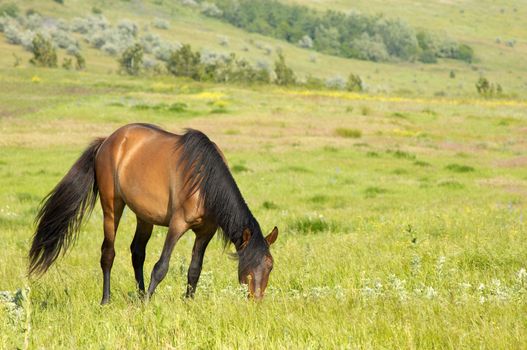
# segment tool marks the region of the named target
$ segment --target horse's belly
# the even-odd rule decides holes
[[[166,161],[157,161],[151,158],[138,156],[130,159],[130,160],[121,164],[117,173],[119,186],[118,190],[124,201],[134,213],[142,219],[153,224],[158,225],[168,226],[172,213],[172,204],[170,198],[170,171]]]

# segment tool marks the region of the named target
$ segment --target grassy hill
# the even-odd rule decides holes
[[[522,96],[526,86],[525,68],[521,61],[527,52],[525,40],[525,27],[521,25],[522,15],[527,9],[519,3],[508,5],[501,14],[501,7],[478,2],[461,5],[448,5],[442,2],[422,2],[414,5],[391,3],[387,8],[381,2],[366,6],[366,2],[354,2],[355,9],[373,13],[383,12],[387,17],[399,17],[418,28],[423,27],[435,33],[445,33],[452,38],[469,43],[475,48],[476,62],[471,64],[450,60],[442,60],[437,64],[407,63],[378,63],[335,57],[300,48],[292,44],[255,34],[248,33],[216,20],[200,15],[199,10],[172,2],[150,2],[120,1],[116,2],[76,1],[71,0],[62,5],[52,1],[40,2],[17,2],[23,11],[33,8],[48,16],[67,19],[90,14],[94,6],[102,10],[102,14],[113,23],[126,17],[138,24],[143,33],[146,25],[149,31],[169,41],[192,44],[195,48],[220,53],[235,53],[254,62],[260,61],[272,66],[278,49],[283,51],[289,63],[300,76],[312,75],[326,79],[338,76],[346,78],[351,71],[362,77],[370,93],[427,96],[437,95],[456,96],[476,96],[475,83],[481,75],[501,84],[506,92]],[[115,58],[90,49],[86,43],[81,45],[86,52],[89,69],[116,70],[117,64]],[[349,10],[342,2],[305,2],[321,10],[331,8]],[[150,24],[156,17],[169,21],[170,29],[161,31]],[[0,61],[5,67],[13,63],[11,55],[1,55]],[[0,40],[2,51],[20,51]],[[505,42],[515,40],[515,47],[508,47]],[[225,36],[228,40],[228,47],[220,43]],[[456,79],[450,78],[450,71],[455,71]],[[28,54],[20,53],[27,61]],[[501,43],[496,43],[496,38],[500,38]]]

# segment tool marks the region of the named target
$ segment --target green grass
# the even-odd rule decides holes
[[[89,49],[87,55],[88,69],[84,72],[39,69],[24,65],[13,68],[11,54],[0,55],[0,240],[2,247],[0,278],[0,294],[0,348],[42,348],[219,349],[390,348],[521,349],[527,347],[527,293],[525,219],[527,184],[523,139],[527,124],[526,102],[519,100],[478,100],[468,86],[444,98],[431,97],[439,86],[444,87],[451,63],[436,66],[346,61],[325,56],[319,59],[321,75],[342,69],[363,70],[373,84],[415,88],[416,97],[402,98],[390,88],[384,93],[351,94],[260,86],[214,85],[163,76],[128,77],[116,74],[116,60]],[[39,202],[63,176],[92,138],[107,135],[129,122],[151,122],[177,133],[188,127],[203,130],[222,149],[245,199],[266,234],[276,225],[281,233],[272,250],[275,263],[264,302],[249,302],[237,281],[237,265],[217,238],[210,242],[195,300],[183,299],[194,234],[190,231],[177,243],[168,274],[149,303],[140,302],[135,289],[129,249],[135,227],[134,213],[126,209],[117,237],[110,306],[100,307],[102,276],[99,265],[103,214],[98,206],[82,229],[77,244],[39,280],[26,279],[26,259]],[[233,48],[254,36],[206,19],[201,31],[194,32],[201,18],[192,11],[169,5],[169,10],[145,1],[142,17],[132,15],[139,5],[135,2],[110,2],[96,5],[113,21],[121,12],[147,24],[153,16],[170,18],[172,29],[164,34],[187,38],[197,45],[211,45],[210,32],[228,34]],[[50,1],[37,4],[42,12],[71,17],[89,12],[94,3],[66,1],[64,6]],[[147,250],[145,270],[146,281],[162,249],[167,229],[156,227]],[[510,77],[523,72],[509,52],[500,60],[492,55],[482,59],[481,67],[498,62],[489,72],[500,76],[512,59]],[[297,68],[305,72],[310,52],[280,43]],[[0,39],[0,50],[27,58],[28,54]],[[362,131],[361,140],[335,135],[338,128]],[[461,66],[456,79],[469,81],[480,73]],[[457,25],[444,29],[476,40],[478,35]],[[415,11],[445,8],[446,2],[433,1]],[[431,18],[430,25],[447,21],[437,16]],[[38,7],[36,2],[23,2],[20,7]],[[391,6],[399,16],[405,6]],[[259,56],[252,48],[248,55]],[[210,113],[218,107],[223,113]]]
[[[341,137],[348,138],[359,138],[362,136],[362,132],[360,130],[348,128],[339,128],[335,129],[335,134]]]

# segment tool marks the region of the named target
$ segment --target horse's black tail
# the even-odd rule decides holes
[[[72,167],[66,175],[44,199],[36,218],[37,227],[29,254],[29,275],[42,275],[58,257],[60,253],[65,251],[75,240],[85,214],[89,214],[93,210],[98,194],[98,189],[95,177],[95,156],[104,139],[103,138],[94,140]]]

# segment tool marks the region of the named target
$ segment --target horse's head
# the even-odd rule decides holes
[[[268,283],[270,273],[273,268],[273,259],[269,249],[270,245],[276,241],[278,234],[278,230],[276,226],[269,235],[264,240],[262,235],[256,236],[251,239],[252,234],[247,228],[243,232],[243,243],[240,252],[239,270],[238,271],[240,283],[248,286],[250,298],[262,299]]]

